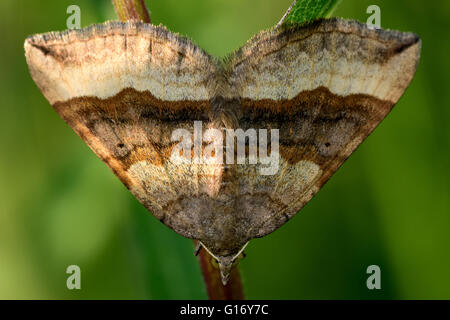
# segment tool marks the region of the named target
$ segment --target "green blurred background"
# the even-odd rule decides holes
[[[423,38],[423,51],[417,74],[411,85],[393,111],[307,206],[291,221],[268,237],[251,241],[246,251],[248,256],[240,263],[246,297],[253,299],[450,299],[450,237],[449,172],[450,66],[449,51],[450,1],[392,0],[378,1],[344,0],[333,15],[367,21],[366,7],[374,3],[381,7],[382,27],[415,32]],[[62,0],[1,0],[0,5],[0,28],[2,32],[0,56],[0,298],[55,299],[205,299],[206,294],[191,240],[183,238],[160,223],[139,204],[108,169],[55,113],[30,78],[23,54],[23,42],[27,35],[66,28],[66,8],[73,3],[80,6],[83,26],[116,18],[110,0],[84,1]],[[275,24],[292,0],[147,0],[154,24],[164,23],[172,30],[187,35],[212,54],[222,56],[241,45],[254,34]],[[69,291],[66,287],[66,267],[73,264],[81,266],[81,290]],[[372,264],[380,265],[382,274],[382,290],[368,290],[366,268]]]

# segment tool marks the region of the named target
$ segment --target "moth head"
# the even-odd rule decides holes
[[[217,257],[216,260],[218,264],[221,276],[221,279],[224,286],[226,285],[228,281],[234,264],[233,257],[231,256],[226,256],[222,257]]]
[[[248,243],[248,241],[236,254],[224,255],[225,256],[220,255],[216,255],[211,252],[203,243],[201,243],[203,248],[205,248],[208,253],[213,257],[220,271],[221,277],[222,282],[225,287],[229,279],[231,272],[233,268],[237,264],[240,259],[244,257],[244,250]]]

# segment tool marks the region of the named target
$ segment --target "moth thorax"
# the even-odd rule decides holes
[[[239,99],[227,99],[220,96],[217,96],[211,100],[211,112],[210,116],[211,120],[216,128],[235,129],[239,127],[239,124],[237,112],[239,104]]]

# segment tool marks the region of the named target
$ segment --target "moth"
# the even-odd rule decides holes
[[[136,22],[109,22],[77,30],[31,36],[25,40],[25,53],[31,76],[49,102],[64,120],[111,169],[136,198],[158,219],[179,234],[197,240],[219,263],[223,283],[227,282],[231,269],[245,246],[251,239],[265,236],[280,227],[297,213],[311,199],[357,147],[387,115],[405,91],[414,76],[420,55],[421,41],[416,34],[374,29],[358,22],[334,18],[314,21],[303,25],[291,25],[259,33],[222,61],[211,56],[188,39],[159,26]],[[203,124],[200,134],[209,129],[278,130],[278,151],[270,143],[266,152],[279,152],[278,169],[273,175],[260,174],[262,163],[195,163],[175,163],[171,156],[176,145],[172,133],[181,128],[192,132],[195,121]],[[203,140],[199,148],[204,152],[209,144]],[[238,152],[224,146],[223,154]]]

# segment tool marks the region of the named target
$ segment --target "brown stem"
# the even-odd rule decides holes
[[[201,268],[209,299],[214,300],[241,300],[245,299],[239,270],[237,266],[232,269],[228,283],[224,286],[222,283],[219,269],[212,256],[205,250],[201,249],[198,254],[198,258]],[[194,241],[195,247],[198,241]]]
[[[294,7],[294,6],[297,2],[297,0],[294,0],[281,19],[277,24],[275,27],[275,31],[277,29],[283,24],[287,17],[291,12]]]
[[[148,9],[146,7],[144,0],[112,0],[115,10],[118,16],[121,21],[127,21],[131,20],[142,21],[147,23],[151,23],[151,21]]]
[[[244,299],[242,284],[239,271],[237,267],[234,267],[230,275],[227,285],[223,286],[217,264],[213,263],[214,258],[205,250],[200,250],[198,257],[207,291],[209,299],[214,300],[240,300]],[[112,0],[116,13],[120,20],[123,21],[136,20],[151,23],[149,12],[145,5],[144,0]],[[197,243],[195,240],[194,245]]]

